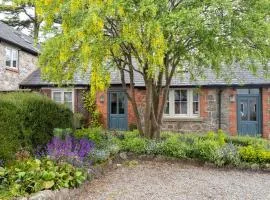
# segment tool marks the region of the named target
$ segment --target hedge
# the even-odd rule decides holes
[[[62,105],[57,104],[48,98],[40,94],[32,93],[27,93],[16,92],[10,93],[0,94],[0,139],[1,143],[0,154],[0,159],[5,160],[13,159],[15,153],[21,148],[26,148],[32,152],[36,147],[44,145],[51,139],[54,128],[65,128],[72,127],[73,114],[69,109]]]

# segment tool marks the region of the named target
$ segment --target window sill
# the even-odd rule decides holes
[[[169,122],[174,121],[190,121],[199,122],[203,121],[203,118],[199,117],[165,117],[164,116],[163,121],[167,122],[165,121],[171,121]]]
[[[17,73],[19,73],[19,72],[18,68],[8,67],[6,67],[6,70]]]

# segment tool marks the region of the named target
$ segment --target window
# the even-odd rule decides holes
[[[173,89],[169,91],[169,92],[166,103],[164,109],[164,116],[167,117],[195,117],[199,116],[199,95],[198,91],[191,89]]]
[[[164,114],[169,115],[170,105],[169,99],[169,95],[168,94],[167,99],[165,105]]]
[[[18,50],[6,47],[6,67],[8,67],[17,68],[18,66]]]
[[[61,90],[56,90],[52,91],[52,98],[55,102],[63,104],[71,110],[72,110],[73,112],[74,108],[73,91]]]

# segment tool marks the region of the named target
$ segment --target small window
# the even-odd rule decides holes
[[[199,93],[197,91],[193,91],[193,113],[194,115],[198,115],[199,113]]]
[[[72,92],[64,92],[64,105],[66,105],[71,111],[72,109],[73,104],[72,99]]]
[[[187,114],[187,105],[188,101],[187,96],[187,90],[175,90],[175,114]]]
[[[198,117],[199,115],[199,92],[192,89],[171,89],[169,92],[167,100],[164,109],[164,113],[166,117]]]
[[[12,67],[17,68],[18,58],[18,51],[16,50],[12,50]]]
[[[12,50],[8,48],[6,48],[6,67],[11,67],[12,57]]]
[[[258,88],[255,88],[251,89],[237,89],[237,94],[243,95],[245,94],[249,95],[247,94],[260,94],[260,90]]]
[[[63,104],[71,110],[73,110],[74,101],[73,100],[73,92],[71,91],[66,91],[62,90],[64,91],[53,91],[52,94],[52,99],[56,102],[62,104]]]
[[[18,50],[10,48],[7,47],[6,50],[6,67],[8,67],[17,68],[18,66]]]

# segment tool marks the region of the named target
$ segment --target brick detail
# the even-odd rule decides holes
[[[107,91],[103,91],[105,92],[98,92],[96,96],[96,101],[97,109],[101,114],[101,118],[100,120],[104,128],[108,128],[108,95]],[[100,101],[100,99],[104,99],[104,101]]]
[[[136,100],[139,113],[143,120],[144,115],[145,103],[145,96],[146,94],[144,89],[135,89],[135,98]],[[136,126],[136,119],[134,111],[133,112],[133,107],[130,101],[128,101],[128,125],[135,124]]]
[[[237,95],[236,89],[229,89],[228,94],[229,94],[229,98],[231,97],[235,100],[231,102],[229,104],[229,133],[234,136],[237,135],[237,104],[236,93]]]
[[[41,88],[40,91],[40,93],[46,96],[51,99],[51,89],[47,88]]]
[[[262,134],[263,138],[270,139],[270,88],[263,88],[262,91],[262,113],[263,111],[262,118]]]

